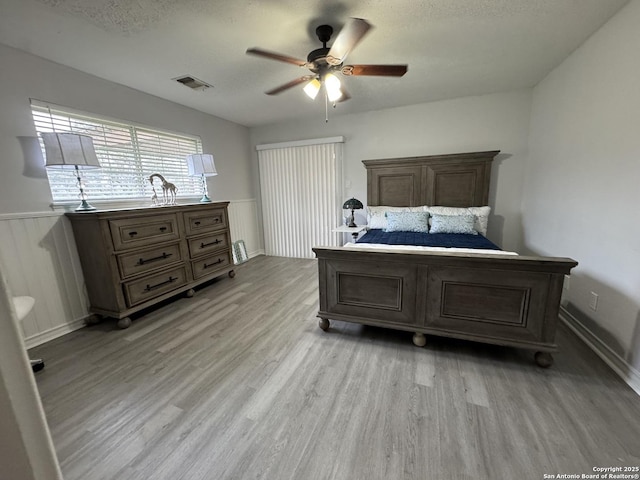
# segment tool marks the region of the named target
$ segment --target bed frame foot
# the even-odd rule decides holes
[[[330,326],[330,322],[328,319],[321,317],[318,323],[320,328],[324,331],[326,331],[328,330]]]
[[[426,338],[424,334],[423,333],[415,332],[413,336],[413,344],[419,347],[422,347],[426,345]]]
[[[536,352],[534,358],[537,365],[543,368],[548,368],[552,366],[554,361],[553,357],[550,353],[546,352],[542,352],[538,351],[540,352]]]

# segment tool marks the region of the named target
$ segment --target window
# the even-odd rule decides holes
[[[201,196],[202,190],[201,177],[189,177],[185,155],[202,152],[202,144],[199,137],[173,133],[111,120],[32,100],[31,104],[33,118],[38,135],[45,132],[69,132],[92,136],[101,169],[83,170],[83,180],[91,200],[117,200],[150,199],[154,192],[149,178],[152,173],[159,173],[177,186],[177,197]],[[54,203],[77,201],[79,194],[74,171],[54,169],[46,169]],[[161,196],[160,182],[155,179],[155,191]],[[40,143],[44,153],[44,145],[40,137]]]

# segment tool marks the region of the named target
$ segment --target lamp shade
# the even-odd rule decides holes
[[[320,91],[321,85],[320,81],[316,78],[313,78],[303,89],[309,98],[314,99],[315,99],[319,91]]]
[[[354,198],[351,198],[344,203],[343,208],[344,209],[348,209],[352,210],[359,209],[363,209],[363,204],[358,200]]]
[[[73,168],[84,169],[99,168],[100,166],[93,143],[93,139],[89,136],[70,133],[41,133],[45,145],[46,167],[61,168]]]
[[[342,96],[340,79],[331,73],[327,73],[324,78],[324,82],[328,100],[332,102],[339,100]]]
[[[213,154],[191,154],[186,156],[190,176],[198,176],[202,175],[207,176],[216,176],[217,172],[215,167]]]

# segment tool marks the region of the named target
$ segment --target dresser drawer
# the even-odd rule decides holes
[[[192,269],[194,278],[197,279],[201,277],[209,275],[229,265],[230,263],[230,253],[228,249],[227,251],[220,252],[216,255],[206,257],[202,259],[192,262]]]
[[[197,211],[185,212],[184,215],[186,234],[191,235],[219,230],[225,229],[228,227],[228,223],[225,208],[217,208],[215,209],[209,209],[205,211]]]
[[[146,249],[124,254],[117,255],[117,261],[121,278],[126,279],[137,275],[168,266],[172,264],[183,262],[182,254],[179,243],[176,243],[157,247],[153,247]]]
[[[165,214],[163,215],[153,215],[146,217],[138,217],[123,219],[109,220],[109,226],[115,250],[122,250],[130,248],[148,245],[154,245],[158,243],[173,240],[178,240],[180,236],[176,214]]]
[[[229,238],[229,233],[226,231],[215,234],[188,239],[189,250],[191,258],[193,258],[218,251],[222,249],[229,248],[230,243]]]
[[[123,285],[124,290],[127,303],[130,307],[151,299],[160,295],[178,288],[186,284],[187,280],[186,270],[184,266],[167,271],[148,276],[141,279],[128,282]]]

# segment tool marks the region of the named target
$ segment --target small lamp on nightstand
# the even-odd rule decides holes
[[[358,199],[352,198],[344,202],[343,209],[351,209],[351,216],[349,222],[348,227],[357,227],[354,220],[354,209],[363,209],[363,205]]]
[[[209,203],[212,201],[208,196],[206,177],[211,176],[217,176],[217,171],[215,167],[213,155],[209,154],[191,154],[186,157],[188,166],[189,176],[201,176],[202,180],[203,196],[200,202],[203,203]]]

